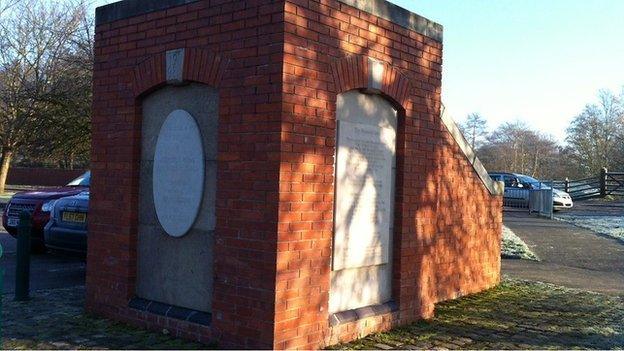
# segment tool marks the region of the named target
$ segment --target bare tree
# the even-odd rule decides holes
[[[624,139],[624,109],[622,98],[615,95],[611,92],[603,90],[599,94],[599,104],[588,104],[580,114],[573,119],[567,131],[567,141],[572,151],[570,155],[579,166],[584,175],[593,175],[598,173],[602,167],[613,168],[620,168],[624,159],[622,143]]]
[[[29,144],[31,150],[23,150],[25,155],[32,159],[42,159],[48,163],[53,162],[62,167],[72,169],[76,163],[84,166],[89,163],[90,150],[91,108],[92,96],[93,48],[93,38],[92,29],[94,28],[93,17],[89,16],[88,7],[84,3],[80,2],[71,7],[76,10],[76,18],[81,19],[80,26],[71,38],[71,44],[67,51],[57,57],[60,69],[55,72],[55,91],[45,97],[46,109],[41,114],[46,116],[38,126],[38,143]]]
[[[466,120],[460,124],[460,128],[462,132],[470,144],[473,149],[480,147],[488,133],[487,130],[487,122],[479,113],[473,113],[468,115]]]
[[[552,137],[533,130],[525,124],[519,121],[511,123],[505,123],[491,133],[482,147],[478,149],[479,157],[487,169],[491,170],[515,172],[529,175],[540,178],[552,178],[557,176],[557,166],[559,157],[560,147]]]
[[[29,0],[21,0],[0,17],[0,146],[2,150],[0,160],[0,193],[4,191],[7,176],[12,158],[18,149],[35,143],[40,139],[42,127],[50,116],[49,106],[50,100],[57,100],[67,92],[67,84],[60,77],[71,73],[72,66],[67,64],[67,60],[76,50],[76,38],[83,29],[85,14],[85,7],[66,3]]]
[[[4,14],[4,13],[12,8],[17,4],[21,2],[23,0],[0,0],[0,15]]]

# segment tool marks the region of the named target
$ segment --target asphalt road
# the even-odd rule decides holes
[[[504,223],[522,239],[541,260],[540,262],[521,260],[504,259],[502,263],[502,272],[514,277],[530,280],[542,281],[570,287],[616,295],[621,295],[624,291],[624,246],[616,240],[599,235],[589,230],[577,227],[560,221],[534,217],[522,212],[506,212],[504,216]]]
[[[84,285],[85,277],[85,261],[84,257],[54,252],[50,252],[45,254],[36,254],[31,255],[30,281],[30,287],[31,291],[45,289],[49,289],[69,287]],[[0,230],[0,244],[2,245],[4,253],[0,259],[0,267],[4,270],[3,285],[3,293],[6,294],[14,293],[15,287],[16,245],[16,240],[3,230]]]
[[[624,199],[621,199],[613,201],[606,201],[597,197],[596,199],[592,199],[583,201],[576,201],[574,204],[574,208],[561,213],[565,215],[572,215],[580,217],[587,216],[624,216]]]

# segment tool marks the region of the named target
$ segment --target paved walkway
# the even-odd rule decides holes
[[[579,228],[560,221],[544,219],[530,216],[524,212],[505,212],[504,223],[520,237],[542,261],[538,262],[522,260],[503,260],[502,272],[512,277],[547,282],[574,288],[624,296],[624,245],[615,240],[598,235],[586,229]]]
[[[624,298],[559,287],[549,284],[523,281],[507,280],[497,287],[482,293],[441,303],[436,306],[436,316],[430,321],[423,321],[394,329],[389,332],[375,334],[349,344],[339,345],[333,347],[339,349],[545,349],[624,349]]]
[[[160,349],[203,349],[211,346],[190,342],[180,339],[175,339],[168,335],[143,330],[101,318],[93,317],[84,314],[84,287],[78,287],[49,290],[43,290],[32,293],[32,299],[25,302],[14,302],[11,295],[2,295],[3,306],[2,315],[2,349]]]
[[[85,269],[86,265],[84,257],[58,252],[51,252],[44,254],[31,254],[30,281],[30,287],[32,291],[43,289],[48,289],[61,288],[84,285],[85,279]],[[0,243],[4,249],[4,253],[0,259],[0,268],[4,269],[3,293],[13,293],[15,289],[16,249],[16,240],[4,231],[0,230]]]
[[[568,349],[576,348],[613,349],[624,347],[624,298],[559,287],[548,284],[514,280],[506,280],[499,286],[485,292],[442,303],[436,306],[436,317],[429,321],[422,321],[395,329],[386,333],[379,333],[346,345],[338,345],[333,348],[362,349]],[[101,318],[84,315],[84,287],[65,288],[34,292],[32,300],[25,302],[14,302],[9,295],[4,295],[2,317],[3,329],[2,349],[202,349],[217,346],[199,344],[173,338],[169,335],[139,329]]]

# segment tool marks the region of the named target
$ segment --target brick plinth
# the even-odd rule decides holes
[[[98,15],[94,83],[92,169],[93,174],[87,278],[87,310],[107,317],[201,341],[217,340],[221,347],[264,348],[317,348],[432,316],[434,303],[489,288],[500,280],[501,196],[492,196],[440,116],[442,47],[436,27],[422,18],[424,30],[388,19],[397,8],[376,15],[354,1],[322,0],[204,0],[200,1],[166,0],[167,5],[152,6],[144,12],[127,4],[127,16],[105,9]],[[202,83],[219,89],[218,148],[214,280],[212,324],[207,327],[128,308],[128,302],[136,295],[138,203],[142,97],[167,84],[166,52],[184,48],[182,81]],[[384,95],[399,111],[393,262],[393,297],[398,310],[332,326],[328,313],[333,226],[334,170],[337,95],[356,88]],[[371,83],[371,61],[384,73],[377,82]],[[384,0],[370,2],[389,7]]]

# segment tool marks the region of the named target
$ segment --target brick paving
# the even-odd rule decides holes
[[[506,280],[499,286],[486,292],[439,304],[436,308],[436,317],[430,321],[424,321],[383,333],[376,334],[354,342],[333,347],[337,349],[572,349],[576,348],[591,349],[624,349],[624,298],[620,296],[612,296],[561,287],[543,283],[514,280]]]
[[[424,321],[367,337],[349,344],[337,345],[336,349],[543,349],[549,348],[562,349],[584,348],[591,349],[624,349],[624,297],[606,295],[561,287],[549,284],[507,279],[499,286],[486,292],[439,304],[436,308],[436,317],[430,321]],[[33,299],[27,302],[15,303],[10,295],[3,295],[3,349],[74,349],[78,348],[101,349],[194,349],[205,348],[216,345],[203,345],[173,338],[169,335],[142,330],[104,319],[84,315],[84,287],[40,291],[33,294]]]
[[[70,288],[38,291],[31,294],[32,299],[26,302],[16,302],[12,300],[13,295],[2,295],[2,349],[9,349],[159,349],[194,349],[205,348],[211,345],[203,345],[173,338],[165,333],[157,333],[143,330],[100,318],[84,315],[84,287]]]

